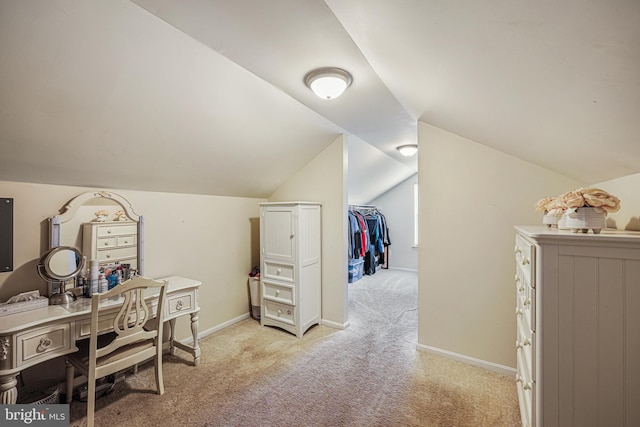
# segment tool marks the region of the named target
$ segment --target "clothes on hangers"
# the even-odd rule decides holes
[[[372,206],[360,207],[351,205],[348,213],[349,219],[349,256],[350,260],[364,258],[364,274],[374,274],[377,266],[385,263],[385,248],[391,244],[389,236],[389,232],[385,217],[376,207]]]

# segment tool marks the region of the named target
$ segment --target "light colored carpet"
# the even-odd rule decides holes
[[[193,367],[189,355],[180,352],[175,356],[166,355],[163,364],[165,395],[155,395],[152,364],[143,365],[137,374],[127,374],[127,380],[117,384],[113,392],[97,400],[96,421],[99,426],[445,426],[520,426],[515,379],[415,350],[417,339],[417,273],[392,270],[379,270],[376,274],[349,285],[349,318],[352,326],[342,331],[320,326],[313,327],[300,339],[277,328],[261,327],[257,321],[248,319],[201,340],[202,358],[200,367]],[[71,426],[80,426],[85,424],[86,405],[75,401],[71,406]]]

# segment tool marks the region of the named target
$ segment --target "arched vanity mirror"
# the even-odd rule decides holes
[[[104,191],[90,191],[79,195],[71,200],[61,209],[59,214],[53,216],[49,219],[50,239],[50,247],[66,246],[80,248],[87,264],[95,261],[102,265],[113,263],[124,263],[129,264],[131,269],[142,275],[144,274],[144,224],[143,217],[135,212],[130,202],[120,195],[112,192]]]
[[[84,269],[85,265],[84,259],[81,252],[75,248],[67,246],[59,246],[48,250],[43,254],[37,266],[37,270],[42,279],[53,285],[56,290],[54,294],[49,297],[49,304],[51,305],[68,303],[75,299],[74,294],[65,292],[63,288],[64,284],[78,275]]]

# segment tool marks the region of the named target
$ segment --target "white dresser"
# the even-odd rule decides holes
[[[131,221],[113,221],[109,222],[95,222],[83,224],[83,246],[82,251],[88,261],[94,260],[98,260],[101,265],[115,263],[130,263],[132,269],[137,269],[138,245],[137,237],[138,235],[138,223]]]
[[[517,383],[523,426],[550,427],[579,426],[640,426],[640,233],[604,231],[600,234],[576,234],[566,231],[533,226],[516,228],[515,254],[517,265],[515,281],[517,298],[516,306],[517,326]]]
[[[260,215],[261,301],[261,324],[279,327],[300,337],[312,325],[320,323],[321,313],[321,207],[320,203],[304,202],[292,202],[290,203],[262,203]]]

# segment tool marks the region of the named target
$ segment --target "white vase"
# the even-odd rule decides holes
[[[598,234],[606,225],[606,213],[601,209],[590,207],[581,207],[573,211],[568,211],[566,215],[566,228],[571,229],[571,231],[575,233],[579,232],[586,233],[591,229],[594,234]]]
[[[558,217],[558,216],[547,213],[545,213],[542,220],[543,224],[547,225],[549,228],[553,228],[557,227],[559,218]]]

